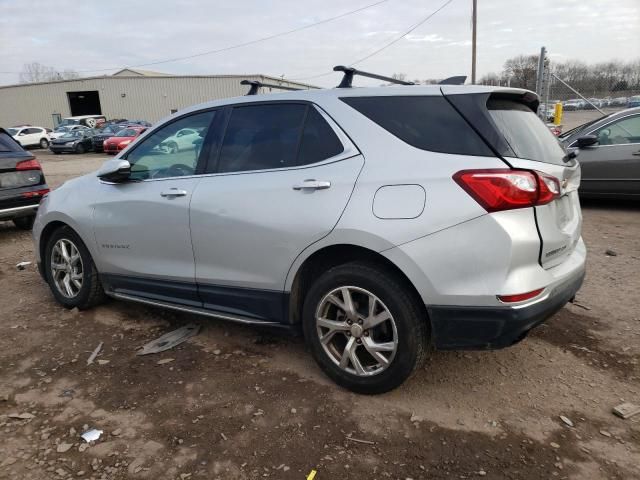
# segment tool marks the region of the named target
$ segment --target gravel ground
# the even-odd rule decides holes
[[[34,261],[30,234],[16,230],[9,222],[0,225],[0,478],[39,479],[85,478],[104,479],[247,479],[252,478],[305,479],[312,469],[317,470],[316,480],[343,478],[372,479],[508,478],[513,479],[640,479],[640,415],[624,420],[612,415],[611,408],[625,401],[640,403],[640,205],[592,202],[584,204],[584,235],[589,251],[587,280],[574,305],[567,306],[518,345],[501,351],[433,353],[424,368],[398,390],[375,397],[359,396],[337,388],[320,373],[299,338],[115,301],[86,312],[66,311],[56,303],[33,265],[19,272],[14,265],[23,260]],[[103,155],[55,156],[36,150],[51,185],[96,168],[104,160]],[[135,348],[174,328],[195,321],[203,326],[200,334],[174,349],[158,355],[136,357]],[[87,446],[78,436],[89,426],[105,431],[98,441]],[[101,341],[105,344],[95,363],[87,365],[86,359]]]

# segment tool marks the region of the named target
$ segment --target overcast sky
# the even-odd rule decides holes
[[[376,0],[285,0],[257,1],[139,0],[77,1],[0,0],[0,71],[19,72],[25,62],[38,62],[61,69],[90,70],[141,64],[221,48],[310,24],[372,3]],[[537,53],[543,44],[554,60],[577,59],[592,63],[616,59],[627,60],[640,57],[640,0],[478,0],[478,74],[500,70],[505,59],[521,53]],[[310,77],[330,71],[335,64],[350,64],[383,46],[443,4],[446,0],[389,0],[384,3],[341,19],[279,38],[222,53],[141,68],[177,74],[220,74],[261,73],[292,78]],[[440,78],[460,74],[470,75],[471,0],[455,0],[412,34],[357,66],[362,69],[386,74],[405,72],[410,79]],[[305,80],[319,86],[334,86],[338,80],[338,74]],[[18,73],[0,74],[0,84],[18,83]],[[111,71],[87,72],[82,76],[107,74]]]

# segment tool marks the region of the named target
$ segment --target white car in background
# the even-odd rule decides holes
[[[183,128],[170,137],[163,141],[161,145],[170,153],[176,153],[180,151],[191,150],[195,149],[202,139],[199,131],[189,128]]]
[[[9,128],[7,129],[8,133],[24,148],[27,147],[38,146],[41,148],[48,148],[50,141],[49,134],[46,129],[42,127],[32,126],[21,126]]]
[[[73,131],[78,130],[89,130],[89,128],[83,125],[72,125],[68,126],[59,126],[51,133],[49,135],[50,140],[56,139],[68,134]]]

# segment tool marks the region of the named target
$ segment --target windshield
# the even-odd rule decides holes
[[[79,138],[83,136],[83,132],[80,130],[73,130],[75,131],[70,131],[64,134],[63,138]]]
[[[60,126],[64,126],[75,125],[79,124],[79,121],[75,119],[67,118],[66,118],[62,120],[62,122],[58,125]]]
[[[525,105],[516,101],[498,98],[490,98],[487,102],[488,111],[494,123],[515,155],[519,158],[555,164],[564,165],[563,159],[565,155],[564,150],[551,132],[532,110]]]
[[[119,132],[119,131],[123,128],[115,125],[108,125],[101,129],[98,133],[103,134],[115,134]]]
[[[70,130],[69,127],[59,126],[53,131],[59,133],[63,133],[68,131]]]
[[[7,131],[11,136],[16,136],[19,130],[14,128],[8,128]]]
[[[137,135],[137,131],[133,129],[125,129],[121,131],[115,136],[120,137],[133,137]]]

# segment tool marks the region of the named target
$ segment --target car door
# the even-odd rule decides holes
[[[257,321],[282,321],[286,315],[284,286],[287,272],[297,256],[307,247],[330,233],[345,208],[364,160],[350,140],[327,115],[312,104],[266,102],[229,108],[224,112],[228,118],[226,128],[218,139],[207,170],[212,174],[204,176],[196,188],[191,204],[190,217],[198,286],[204,308]]]
[[[589,133],[598,137],[598,143],[590,147],[582,148],[578,159],[582,168],[581,192],[588,194],[611,195],[640,195],[640,114],[635,114],[618,119]]]
[[[136,296],[153,300],[195,306],[201,306],[195,283],[195,271],[189,224],[189,204],[200,177],[196,175],[199,159],[194,150],[171,153],[161,146],[162,142],[176,133],[180,128],[189,127],[205,137],[216,114],[214,109],[184,116],[174,120],[153,132],[123,155],[131,164],[131,181],[115,184],[99,182],[93,219],[98,252],[99,270],[103,276],[106,288],[116,294]]]

